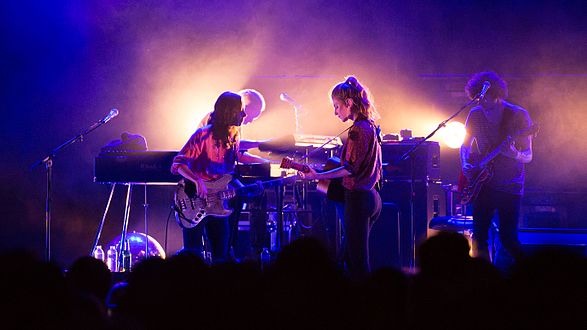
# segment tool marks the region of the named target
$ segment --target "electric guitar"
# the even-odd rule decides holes
[[[316,188],[319,192],[324,194],[329,199],[336,202],[344,202],[344,188],[342,185],[342,178],[338,178],[334,179],[327,179],[319,180]],[[286,169],[294,169],[298,171],[306,173],[310,171],[310,166],[307,164],[296,163],[291,157],[284,157],[281,162],[280,167]],[[337,157],[332,157],[327,160],[327,163],[323,166],[322,171],[327,171],[336,168],[340,166],[340,159]]]
[[[283,178],[266,181],[235,188],[228,185],[234,177],[230,174],[226,174],[216,180],[204,181],[207,191],[207,197],[204,199],[197,196],[197,187],[192,181],[184,179],[180,180],[176,191],[174,195],[174,203],[176,214],[176,219],[180,227],[187,229],[196,227],[206,216],[227,217],[231,215],[234,210],[227,208],[227,201],[238,195],[251,197],[261,195],[264,189],[294,182],[297,180],[298,176],[291,176]]]
[[[517,132],[513,135],[503,140],[501,144],[490,152],[480,160],[475,163],[470,173],[466,176],[461,173],[459,181],[459,187],[461,191],[461,204],[468,204],[476,199],[484,183],[486,183],[493,175],[493,159],[499,155],[501,150],[501,146],[509,140],[507,139],[513,139],[525,136],[536,135],[539,129],[539,124],[535,124],[525,129]]]

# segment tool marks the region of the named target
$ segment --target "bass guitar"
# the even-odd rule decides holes
[[[319,192],[324,194],[329,199],[336,202],[344,202],[344,189],[341,178],[337,178],[335,179],[329,179],[319,180],[316,188]],[[310,171],[310,168],[308,164],[303,164],[295,162],[291,157],[284,157],[281,162],[280,167],[286,169],[294,169],[298,171],[306,173]],[[340,159],[337,157],[331,157],[323,167],[321,171],[327,171],[335,168],[340,167]]]
[[[468,175],[461,174],[459,181],[459,186],[461,193],[461,204],[468,204],[474,201],[477,197],[484,183],[486,183],[493,175],[493,160],[500,154],[501,146],[508,142],[508,140],[531,135],[536,135],[539,129],[539,124],[535,124],[525,129],[517,132],[513,135],[507,138],[497,147],[491,151],[484,157],[478,161],[474,161],[474,166]]]
[[[192,181],[184,179],[180,180],[174,196],[174,205],[176,213],[176,219],[180,227],[187,229],[196,227],[206,216],[227,217],[231,215],[233,210],[227,207],[227,201],[237,196],[246,196],[251,197],[261,195],[266,187],[268,188],[295,182],[298,176],[291,176],[257,183],[234,188],[229,185],[233,178],[231,174],[226,174],[218,179],[204,182],[207,190],[207,197],[204,199],[197,196],[197,187]]]

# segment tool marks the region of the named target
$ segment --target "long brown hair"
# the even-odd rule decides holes
[[[348,76],[345,81],[338,84],[332,89],[331,96],[333,98],[335,97],[343,101],[350,99],[354,102],[351,108],[351,112],[372,121],[379,119],[379,116],[371,100],[370,94],[367,89],[359,83],[356,77],[352,76]]]
[[[238,130],[235,126],[240,126],[244,117],[244,113],[242,110],[242,100],[240,95],[228,91],[221,94],[218,98],[214,106],[214,110],[211,116],[210,122],[212,129],[213,138],[219,142],[227,148],[236,142],[236,138],[238,134]]]

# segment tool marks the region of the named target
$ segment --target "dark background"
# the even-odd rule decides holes
[[[93,183],[93,161],[102,146],[126,131],[146,136],[150,150],[178,150],[222,91],[255,88],[264,94],[268,112],[245,133],[250,138],[269,138],[293,132],[293,108],[279,99],[279,93],[286,92],[304,107],[299,119],[303,133],[334,135],[346,127],[334,117],[328,96],[331,86],[354,73],[373,93],[384,133],[396,133],[405,128],[413,129],[415,136],[423,136],[467,101],[462,87],[473,72],[495,70],[509,82],[511,102],[524,106],[543,128],[534,145],[534,160],[528,167],[527,196],[538,204],[552,205],[564,215],[554,226],[584,228],[587,149],[585,139],[587,116],[585,94],[587,84],[586,1],[258,1],[41,1],[19,0],[0,4],[2,99],[0,249],[24,247],[43,254],[45,179],[44,167],[29,167],[56,147],[106,115],[112,107],[120,109],[120,116],[58,154],[54,163],[53,238],[53,259],[65,264],[88,252],[108,197],[109,186]],[[149,187],[149,233],[162,243],[173,187]],[[121,188],[115,195],[103,236],[104,245],[118,235],[122,223],[124,194]],[[441,171],[444,182],[455,182],[459,166],[455,150],[441,146]],[[142,188],[135,190],[130,230],[143,231]],[[180,230],[171,222],[169,230],[169,253],[181,246]],[[465,112],[455,120],[465,122]]]

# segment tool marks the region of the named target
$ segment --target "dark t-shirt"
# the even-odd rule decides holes
[[[497,147],[508,135],[513,135],[533,125],[527,112],[524,108],[505,102],[504,103],[503,123],[495,124],[488,121],[481,107],[474,107],[470,112],[466,122],[467,132],[473,140],[471,151],[471,157],[478,160]],[[500,154],[493,161],[493,165],[494,173],[492,177],[485,185],[499,191],[519,195],[523,194],[524,189],[525,169],[524,164],[514,159],[506,157]]]
[[[367,191],[373,188],[379,180],[381,176],[381,147],[377,139],[377,134],[374,124],[366,120],[356,120],[348,133],[348,138],[343,147],[341,155],[341,161],[347,170],[352,173],[350,176],[343,177],[342,183],[345,188],[351,190],[360,190]]]

